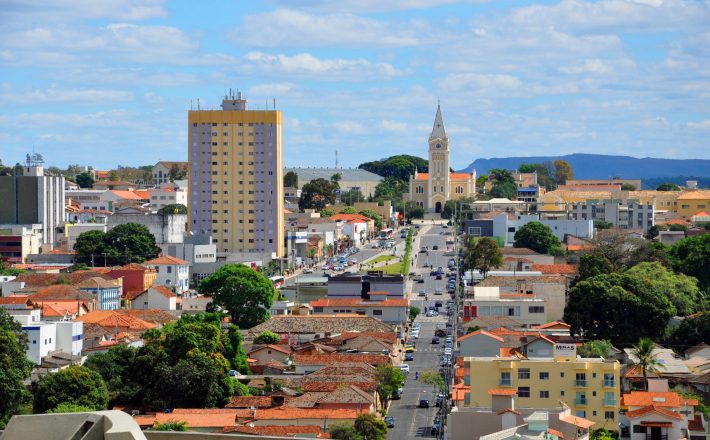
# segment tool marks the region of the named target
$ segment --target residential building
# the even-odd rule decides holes
[[[44,358],[57,351],[63,352],[73,356],[81,355],[83,340],[83,323],[79,321],[64,321],[50,322],[42,321],[39,308],[25,312],[19,311],[9,311],[10,315],[22,325],[22,330],[28,335],[28,348],[26,352],[27,358],[36,365],[41,366]]]
[[[187,215],[183,214],[174,214],[164,215],[155,213],[151,213],[149,209],[126,209],[115,212],[108,219],[108,228],[111,229],[118,225],[128,223],[138,223],[148,228],[151,234],[155,237],[157,246],[168,243],[182,243],[186,231]]]
[[[150,287],[156,282],[157,277],[157,273],[155,269],[141,264],[131,263],[121,267],[113,268],[105,274],[112,279],[122,279],[122,285],[123,287],[122,296],[126,296],[146,291]]]
[[[84,291],[92,294],[96,296],[98,301],[98,310],[116,310],[120,308],[120,303],[122,290],[122,285],[120,280],[109,280],[99,277],[93,277],[76,284],[76,287]]]
[[[128,294],[126,297],[127,307],[131,309],[154,309],[168,311],[172,311],[177,310],[177,295],[171,290],[162,285],[155,285],[142,292]]]
[[[149,267],[153,267],[156,271],[156,284],[163,285],[175,289],[176,293],[181,294],[189,289],[189,262],[178,258],[166,256],[162,256],[145,262],[144,264]]]
[[[465,203],[461,204],[461,208],[462,218],[466,220],[471,220],[480,218],[489,213],[496,212],[515,213],[525,211],[527,204],[522,201],[513,201],[506,198],[495,198],[488,200],[480,200],[470,203]]]
[[[174,167],[178,170],[178,174],[183,173],[187,174],[188,166],[188,162],[174,161],[161,161],[154,165],[151,172],[153,184],[158,185],[174,181],[171,177],[171,171]]]
[[[538,299],[545,300],[545,312],[549,320],[559,320],[563,318],[566,302],[568,286],[571,280],[565,275],[533,275],[523,272],[516,272],[505,276],[495,275],[491,275],[475,286],[475,288],[488,287],[497,287],[501,293],[522,294],[531,295]],[[472,293],[476,291],[472,289],[466,291]]]
[[[363,169],[325,168],[313,167],[286,167],[284,173],[292,172],[296,173],[298,177],[296,189],[300,191],[305,184],[316,179],[320,179],[331,180],[332,175],[340,174],[341,178],[339,184],[341,193],[352,190],[359,190],[365,198],[374,195],[375,188],[383,179],[383,177]],[[341,202],[359,202],[359,200],[341,200]]]
[[[632,186],[637,190],[641,190],[642,186],[642,181],[639,179],[623,179],[616,177],[608,179],[571,179],[566,181],[565,185],[569,187],[593,187],[605,185],[615,185],[620,187],[624,185],[628,185]]]
[[[428,140],[429,151],[428,164],[428,173],[421,173],[416,170],[409,182],[409,199],[429,212],[442,212],[446,201],[469,197],[473,197],[476,193],[476,173],[450,173],[450,152],[449,138],[446,132],[440,106],[438,105],[433,128]]]
[[[652,204],[640,204],[630,200],[626,201],[614,200],[589,200],[584,203],[573,203],[571,207],[572,218],[575,220],[599,220],[608,222],[617,227],[623,229],[639,229],[646,231],[655,224],[656,207]],[[581,237],[579,234],[572,234]]]
[[[319,299],[311,302],[310,304],[313,309],[313,315],[326,314],[328,315],[342,313],[363,315],[373,317],[381,320],[386,323],[402,326],[409,318],[409,300],[405,298],[398,299],[394,298],[388,298],[386,294],[377,296],[375,292],[370,292],[370,300],[338,298],[338,299],[329,298]]]
[[[0,220],[0,225],[41,225],[42,237],[42,244],[47,250],[51,250],[56,244],[58,238],[56,232],[57,228],[64,220],[65,195],[64,182],[64,177],[45,176],[43,167],[41,165],[41,156],[35,154],[32,158],[28,154],[28,159],[23,169],[23,176],[0,176]]]
[[[281,335],[283,343],[293,344],[311,341],[319,338],[333,336],[348,332],[381,332],[394,333],[392,327],[378,319],[366,316],[352,314],[348,315],[322,315],[281,315],[273,316],[268,320],[250,329],[247,334],[254,336],[264,331],[271,331]]]
[[[159,245],[162,251],[162,255],[173,257],[187,261],[192,266],[196,264],[209,263],[215,263],[217,260],[217,248],[210,236],[192,235],[185,235],[183,243],[166,243]]]
[[[187,207],[188,200],[187,193],[187,189],[178,186],[172,183],[163,183],[157,188],[148,189],[150,196],[150,210],[157,211],[166,206],[170,205],[179,204]]]
[[[657,440],[706,439],[707,435],[706,427],[707,423],[702,413],[695,413],[696,406],[700,403],[695,399],[685,398],[678,393],[669,391],[667,381],[650,379],[649,384],[649,391],[633,391],[622,396],[621,403],[623,411],[620,420],[620,438],[635,440]]]
[[[576,357],[576,344],[556,344],[552,357],[525,358],[516,356],[474,357],[463,358],[466,368],[470,368],[470,375],[464,385],[471,385],[470,393],[464,405],[480,407],[488,400],[488,396],[498,394],[517,395],[520,406],[539,409],[556,408],[563,402],[571,409],[574,416],[588,419],[610,430],[616,430],[619,410],[620,376],[620,365],[616,360]]]
[[[112,211],[112,204],[110,204],[108,200],[102,199],[102,196],[107,190],[89,189],[78,189],[76,190],[67,190],[66,193],[67,205],[70,205],[69,201],[74,202],[78,202],[80,208],[88,210],[108,211]]]
[[[263,345],[261,346],[256,346],[247,353],[249,358],[254,360],[256,362],[250,362],[250,368],[253,373],[257,374],[261,374],[265,366],[272,363],[286,364],[286,361],[291,357],[291,351],[288,346],[268,345]]]
[[[689,218],[697,214],[710,209],[710,190],[687,190],[689,191],[684,191],[677,197],[678,205],[678,214],[684,217]]]
[[[379,294],[386,293],[388,299],[404,298],[405,284],[403,275],[367,275],[361,274],[343,273],[331,277],[327,279],[327,296],[329,299],[346,298],[355,298],[370,299],[369,294]]]
[[[35,254],[40,252],[43,240],[43,226],[39,224],[26,225],[4,224],[0,224],[0,260],[10,264],[26,262],[28,254]]]
[[[516,232],[528,223],[537,222],[549,227],[552,232],[559,240],[563,240],[567,234],[585,238],[593,238],[594,234],[593,220],[579,219],[572,220],[562,219],[541,219],[540,214],[526,214],[496,211],[482,214],[474,219],[464,221],[464,230],[470,235],[476,236],[499,237],[509,244],[513,243]]]
[[[92,185],[93,189],[106,191],[106,190],[129,191],[133,191],[136,189],[137,185],[131,182],[121,181],[103,180],[99,180]]]
[[[501,293],[499,287],[485,287],[475,286],[473,298],[465,298],[463,305],[463,318],[464,322],[479,316],[507,316],[520,323],[522,328],[545,324],[551,320],[561,319],[563,316],[547,316],[547,301],[542,298],[537,298],[534,294],[520,293]]]
[[[211,235],[220,252],[247,252],[278,256],[284,256],[284,216],[282,114],[279,110],[247,110],[247,101],[240,94],[225,97],[222,103],[222,110],[193,110],[188,113],[189,189],[189,230],[196,234]]]

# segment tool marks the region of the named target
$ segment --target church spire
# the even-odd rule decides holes
[[[445,128],[441,111],[440,104],[438,104],[433,128],[429,139],[447,139],[447,136]]]

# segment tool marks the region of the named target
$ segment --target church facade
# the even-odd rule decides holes
[[[428,173],[421,173],[415,170],[414,176],[410,177],[409,188],[409,199],[429,212],[442,212],[446,201],[467,197],[473,197],[476,192],[475,184],[476,180],[475,170],[471,173],[455,173],[450,171],[450,143],[444,125],[440,106],[438,106],[432,131],[428,141]]]

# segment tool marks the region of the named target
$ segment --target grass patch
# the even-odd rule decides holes
[[[377,270],[382,270],[384,274],[392,275],[401,274],[402,264],[401,262],[397,262],[397,263],[390,264],[382,267],[377,268]]]
[[[369,261],[368,264],[375,264],[377,263],[389,261],[393,259],[397,259],[398,257],[390,255],[380,255]]]

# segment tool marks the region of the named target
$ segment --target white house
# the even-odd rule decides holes
[[[162,183],[159,188],[154,188],[149,190],[150,196],[150,209],[153,211],[157,211],[165,206],[173,204],[181,204],[187,207],[187,189],[179,187],[171,183]]]
[[[351,220],[343,223],[342,231],[343,235],[348,236],[352,239],[356,246],[361,246],[368,236],[367,227],[367,223],[363,221],[357,220]]]
[[[61,351],[73,355],[80,355],[83,344],[83,322],[76,321],[45,322],[40,320],[40,309],[21,311],[10,311],[10,315],[22,325],[22,330],[28,335],[28,348],[26,354],[28,359],[37,365],[41,365],[43,358],[55,351]]]
[[[546,304],[546,300],[527,293],[501,293],[499,287],[485,287],[475,286],[474,291],[474,299],[464,299],[464,320],[481,316],[507,316],[520,323],[524,327],[530,327],[544,324],[550,320],[563,318],[559,316],[548,316]]]
[[[133,297],[131,304],[131,309],[144,309],[173,310],[177,310],[177,296],[169,289],[162,285],[157,284]]]
[[[326,315],[341,314],[358,314],[376,318],[386,323],[395,324],[402,324],[408,320],[409,312],[409,300],[405,298],[393,298],[383,299],[377,298],[376,292],[370,292],[370,300],[338,298],[339,299],[327,298],[322,298],[310,302],[314,315],[322,314]]]
[[[180,294],[189,289],[189,262],[175,257],[163,256],[144,262],[145,265],[156,269],[157,275],[156,284],[162,285],[175,288],[176,292]]]

